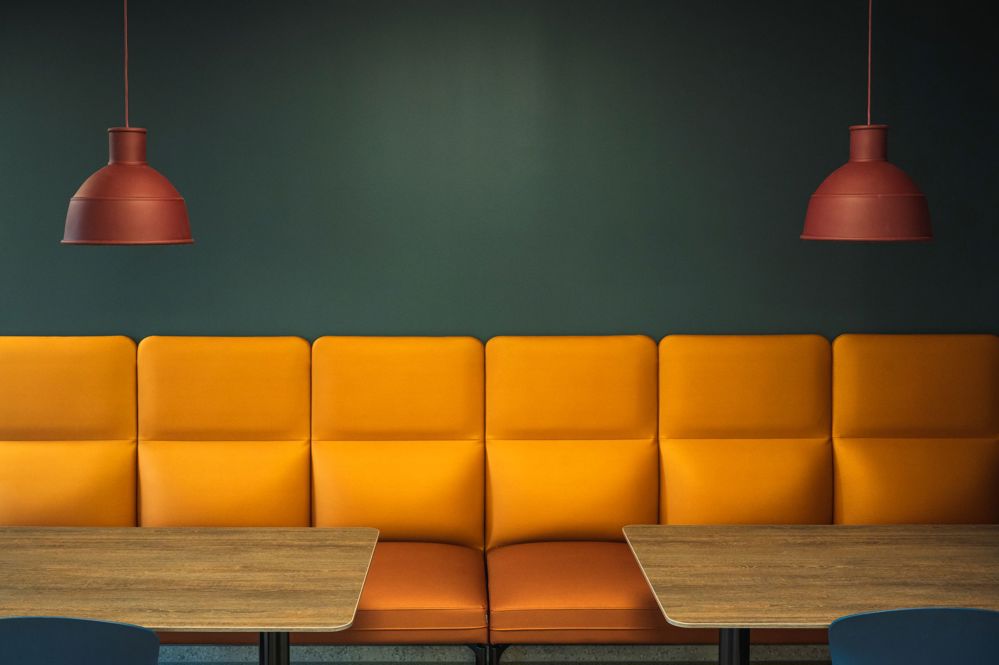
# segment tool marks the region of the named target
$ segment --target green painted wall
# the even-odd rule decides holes
[[[876,1],[875,120],[891,124],[891,157],[920,183],[929,198],[937,240],[929,245],[858,245],[798,241],[807,198],[825,175],[846,159],[848,125],[864,121],[866,4],[863,0],[439,1],[132,1],[132,124],[149,127],[151,163],[169,177],[187,199],[197,243],[192,247],[96,248],[59,246],[66,205],[78,185],[106,160],[106,127],[121,124],[120,2],[3,1],[0,11],[0,334],[385,334],[667,333],[688,332],[999,331],[999,92],[989,2]]]

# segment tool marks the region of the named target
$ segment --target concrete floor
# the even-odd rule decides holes
[[[616,665],[651,663],[698,665],[717,662],[717,646],[636,646],[512,647],[503,654],[503,665],[534,663],[606,663]],[[308,665],[340,663],[386,664],[409,663],[474,663],[471,651],[463,647],[292,647],[292,661],[297,664]],[[160,665],[245,665],[258,662],[256,647],[191,647],[170,645],[161,647]],[[826,646],[767,645],[752,647],[753,664],[808,665],[828,665],[829,658]]]

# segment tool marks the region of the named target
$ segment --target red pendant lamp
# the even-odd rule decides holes
[[[801,238],[807,240],[859,241],[926,241],[932,238],[928,205],[925,197],[913,180],[900,169],[887,161],[887,125],[871,124],[871,46],[872,0],[868,2],[868,59],[867,124],[850,126],[850,160],[826,178],[811,197]]]
[[[67,213],[63,244],[116,245],[191,244],[192,240],[185,201],[169,181],[146,162],[146,129],[130,127],[128,111],[128,41],[127,0],[124,0],[124,38],[125,126],[109,128],[109,163],[87,179],[72,198]]]

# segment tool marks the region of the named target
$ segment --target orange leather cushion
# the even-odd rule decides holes
[[[489,547],[526,541],[595,539],[622,540],[622,526],[633,523],[656,523],[658,481],[656,468],[658,453],[654,439],[646,440],[488,441],[488,522],[487,542]]]
[[[662,485],[660,519],[664,523],[829,523],[832,517],[832,454],[829,439],[830,417],[830,353],[828,341],[816,335],[716,336],[675,335],[664,338],[660,344],[660,420]]]
[[[830,442],[826,439],[771,439],[705,440],[673,439],[662,441],[663,490],[662,523],[677,524],[829,523],[831,519],[832,477]]]
[[[487,620],[485,563],[481,549],[445,544],[417,542],[381,542],[377,545],[360,600],[355,621],[350,629],[318,641],[372,643],[387,641],[400,641],[385,633],[420,633],[424,639],[428,633],[435,638],[409,641],[460,642],[485,643]]]
[[[483,431],[483,347],[479,340],[469,337],[320,337],[313,344],[313,435],[316,440],[354,441],[481,440]]]
[[[999,338],[991,335],[843,335],[834,342],[834,392],[835,520],[839,523],[999,523]]]
[[[309,526],[309,442],[227,441],[142,441],[139,459],[141,522],[145,526]]]
[[[424,540],[461,544],[481,549],[483,540],[483,447],[481,441],[418,441],[350,442],[315,441],[312,446],[314,507],[314,524],[321,527],[338,526],[375,526],[385,533],[385,540]]]
[[[2,441],[0,445],[0,526],[134,526],[136,518],[135,476],[136,450],[134,441]]]
[[[974,438],[999,436],[999,337],[992,335],[842,335],[834,341],[834,409],[833,436],[843,438],[865,437],[884,438]]]
[[[135,440],[135,343],[126,336],[106,337],[0,337],[0,440],[46,440],[61,441],[84,440]]]
[[[680,629],[668,625],[633,555],[625,543],[568,541],[518,544],[496,548],[487,553],[490,608],[490,640],[494,643],[639,643],[676,642],[681,635],[688,642],[713,642],[718,632]]]
[[[135,524],[135,343],[125,337],[0,337],[0,525],[79,526],[131,526]]]
[[[143,338],[138,350],[139,436],[141,440],[194,441],[307,440],[310,435],[310,346],[304,339],[296,337],[154,337]]]
[[[825,338],[815,335],[761,335],[739,336],[715,335],[670,335],[660,341],[660,437],[666,438],[707,439],[828,438],[830,425],[830,345]]]
[[[140,521],[144,526],[219,526],[270,525],[305,526],[310,524],[309,486],[310,348],[304,339],[290,337],[261,338],[149,337],[141,342],[138,352]]]
[[[657,519],[656,374],[655,344],[642,336],[613,336],[605,337],[499,337],[491,339],[486,346],[487,548],[528,540],[563,539],[622,539],[621,528],[628,523],[650,523]]]
[[[490,338],[486,346],[487,381],[486,404],[486,435],[490,440],[601,439],[651,438],[655,436],[656,374],[655,342],[644,336],[543,337],[501,337]]]
[[[838,439],[834,442],[836,471],[836,522],[862,524],[891,523],[999,523],[999,444],[996,439],[868,439]]]
[[[383,539],[438,541],[481,548],[483,540],[484,453],[483,438],[483,355],[481,342],[472,338],[407,338],[323,337],[313,346],[313,466],[314,522],[317,526],[365,525],[379,528]]]

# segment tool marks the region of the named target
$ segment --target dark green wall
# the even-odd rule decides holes
[[[196,244],[190,247],[94,248],[60,246],[66,204],[78,185],[106,160],[106,128],[121,123],[120,1],[2,1],[0,12],[0,334],[376,334],[670,333],[691,332],[999,331],[999,203],[997,58],[988,2],[875,1],[875,120],[891,124],[890,156],[921,184],[930,201],[936,240],[928,245],[857,245],[798,241],[808,195],[847,156],[848,125],[864,121],[866,3],[862,0],[703,1],[210,1],[132,2],[132,124],[150,128],[150,160],[187,198]]]

